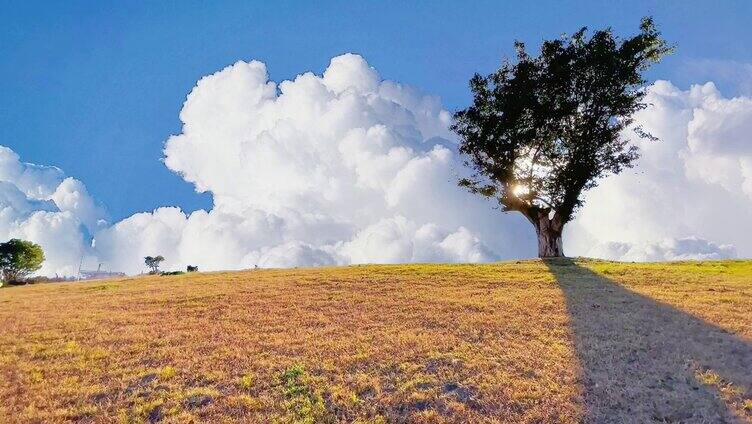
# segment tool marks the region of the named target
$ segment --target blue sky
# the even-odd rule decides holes
[[[332,57],[348,51],[362,54],[384,77],[406,83],[440,96],[449,111],[468,103],[467,79],[475,72],[491,72],[501,57],[511,54],[514,38],[531,44],[586,26],[593,28],[611,26],[621,35],[635,32],[641,16],[653,15],[667,39],[678,46],[675,54],[649,72],[652,79],[668,79],[681,88],[713,79],[725,96],[750,94],[751,81],[739,79],[736,69],[752,62],[752,1],[537,2],[321,2],[123,2],[118,6],[95,2],[2,2],[0,18],[0,143],[16,151],[27,162],[56,165],[85,183],[93,196],[104,204],[113,220],[164,205],[178,205],[189,211],[211,206],[211,196],[196,194],[191,186],[160,163],[163,143],[170,134],[180,133],[179,111],[186,96],[198,79],[238,60],[259,59],[267,63],[272,80],[287,79],[307,70],[322,72]]]

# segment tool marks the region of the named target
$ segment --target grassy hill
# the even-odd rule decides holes
[[[530,261],[482,265],[403,265],[210,273],[4,288],[0,292],[0,422],[144,422],[488,422],[711,422],[752,420],[752,261],[656,264],[635,264],[563,260],[554,262]]]

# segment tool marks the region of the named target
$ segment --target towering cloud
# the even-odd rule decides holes
[[[643,154],[636,169],[607,179],[587,195],[588,203],[569,230],[569,240],[573,249],[586,255],[612,257],[628,260],[648,260],[733,257],[737,254],[746,257],[752,256],[752,198],[749,189],[752,179],[752,99],[747,97],[724,98],[712,83],[693,86],[684,92],[667,81],[658,81],[650,87],[646,101],[651,106],[637,114],[637,121],[648,131],[660,138],[660,142],[639,141]]]
[[[381,78],[360,56],[349,54],[334,58],[322,76],[307,73],[279,84],[269,81],[265,65],[259,62],[239,62],[200,80],[188,97],[181,113],[183,132],[170,138],[165,145],[165,164],[203,192],[211,192],[215,201],[212,210],[186,215],[175,209],[160,209],[151,214],[138,214],[97,235],[97,246],[117,268],[133,272],[141,268],[138,257],[160,251],[167,259],[166,267],[196,263],[208,268],[342,264],[371,262],[440,261],[478,262],[532,252],[531,235],[509,224],[520,221],[514,217],[504,218],[487,203],[456,188],[456,174],[462,171],[448,127],[451,114],[443,110],[437,98]]]
[[[453,135],[447,130],[451,117],[436,97],[382,78],[360,56],[349,54],[334,58],[321,76],[309,72],[278,84],[270,80],[263,62],[238,62],[197,82],[181,110],[182,132],[165,141],[164,163],[200,191],[213,194],[213,209],[188,214],[173,206],[136,214],[112,225],[103,222],[104,214],[79,181],[65,177],[59,169],[25,164],[8,148],[0,150],[0,237],[23,237],[42,243],[49,256],[43,272],[73,274],[83,255],[108,264],[111,269],[135,273],[143,270],[142,256],[160,254],[166,257],[164,268],[181,268],[190,263],[205,269],[323,265],[374,262],[477,262],[535,255],[533,228],[518,214],[501,214],[491,203],[460,190],[456,184],[457,176],[464,172]],[[629,260],[650,260],[752,256],[752,177],[752,98],[724,98],[711,83],[684,91],[660,80],[649,89],[649,106],[636,117],[640,125],[662,139],[659,143],[639,141],[644,154],[635,171],[608,178],[588,194],[587,202],[565,234],[566,253]]]

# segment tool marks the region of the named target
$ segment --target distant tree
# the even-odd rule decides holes
[[[25,277],[41,268],[41,266],[45,259],[43,250],[39,245],[32,242],[18,239],[12,239],[4,243],[0,244],[0,270],[2,273],[2,279],[9,283],[14,283],[21,282]]]
[[[161,255],[157,256],[147,256],[143,259],[147,267],[151,269],[150,273],[153,274],[157,274],[159,271],[159,264],[166,259],[162,256]]]
[[[582,205],[581,193],[596,186],[598,179],[610,173],[616,174],[632,166],[638,155],[638,148],[622,135],[625,128],[631,127],[639,138],[656,139],[633,123],[633,114],[646,106],[642,101],[645,95],[643,72],[673,49],[662,39],[651,18],[643,18],[638,35],[625,39],[615,37],[610,28],[594,32],[589,38],[586,27],[567,37],[543,42],[539,57],[529,56],[522,42],[516,42],[517,61],[505,61],[497,71],[486,77],[476,74],[469,83],[474,97],[472,106],[455,114],[452,128],[461,138],[459,150],[465,157],[465,164],[473,169],[472,176],[460,180],[459,184],[472,192],[498,201],[504,211],[519,211],[535,228],[538,238],[538,256],[543,257],[563,256],[562,237],[564,225],[572,219],[577,208]]]
[[[198,266],[187,265],[187,272],[198,272]]]

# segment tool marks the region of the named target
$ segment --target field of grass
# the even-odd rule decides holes
[[[752,261],[657,264],[626,264],[585,260],[533,261],[480,265],[407,265],[229,272],[0,288],[0,422],[359,422],[752,422]]]

